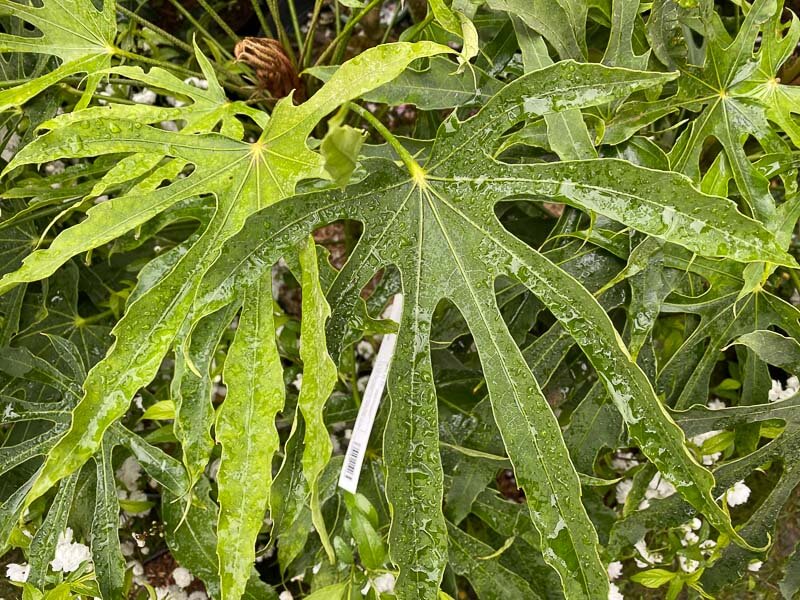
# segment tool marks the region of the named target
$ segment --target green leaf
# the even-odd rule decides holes
[[[144,420],[171,420],[175,418],[176,411],[175,402],[172,400],[163,400],[155,403],[146,409],[141,418]]]
[[[645,587],[653,589],[660,587],[676,578],[677,574],[673,572],[662,569],[649,569],[649,570],[634,574],[629,578],[633,581],[641,584]]]
[[[19,151],[10,167],[62,157],[76,157],[125,152],[164,153],[195,165],[191,176],[137,198],[122,197],[94,208],[100,212],[61,234],[46,251],[30,260],[16,276],[6,280],[6,285],[47,276],[70,256],[106,242],[139,225],[181,199],[205,193],[215,194],[217,211],[199,239],[149,292],[133,302],[114,330],[116,342],[107,356],[90,372],[84,384],[84,397],[74,411],[71,429],[49,455],[29,500],[39,496],[60,479],[81,466],[98,446],[105,429],[123,414],[134,393],[151,379],[189,315],[199,279],[218,256],[220,245],[240,228],[249,214],[292,193],[297,182],[304,178],[323,175],[322,157],[306,147],[306,138],[319,120],[340,104],[392,79],[416,58],[437,54],[447,49],[433,43],[421,42],[414,44],[389,44],[372,49],[344,64],[330,82],[305,103],[296,107],[288,98],[278,103],[262,136],[252,145],[214,134],[191,136],[149,128],[136,121],[101,119],[69,124],[51,131]]]
[[[299,255],[302,272],[302,311],[300,356],[303,363],[303,378],[298,400],[298,407],[302,414],[305,424],[304,446],[302,462],[303,474],[307,481],[311,492],[311,507],[313,523],[331,562],[335,563],[335,554],[329,539],[321,509],[319,482],[320,474],[330,459],[332,446],[323,416],[324,406],[333,389],[337,379],[337,368],[328,354],[325,335],[325,325],[331,312],[320,284],[316,251],[313,238],[309,237],[299,250]]]
[[[392,105],[412,104],[420,110],[435,110],[481,103],[487,100],[502,87],[501,83],[477,67],[473,67],[458,73],[453,62],[445,57],[434,57],[429,59],[427,67],[419,69],[410,67],[392,81],[364,94],[363,98],[367,101]],[[305,71],[326,82],[336,71],[336,67],[315,67]]]
[[[179,563],[204,582],[206,589],[211,597],[219,597],[221,587],[218,561],[215,552],[217,541],[214,526],[218,518],[217,505],[209,498],[210,486],[204,477],[191,492],[189,510],[184,514],[183,501],[167,492],[162,497],[162,511],[167,543],[172,554]],[[246,589],[242,597],[248,600],[277,600],[278,595],[270,586],[260,580],[255,569],[251,569]]]
[[[99,587],[103,597],[119,597],[124,596],[125,561],[121,551],[118,531],[120,510],[112,461],[113,443],[104,442],[94,459],[97,464],[96,493],[96,509],[93,516],[91,542],[92,560],[96,570]]]
[[[87,94],[93,92],[99,80],[99,72],[110,66],[111,58],[115,51],[113,44],[116,33],[115,1],[105,0],[99,10],[91,0],[49,0],[41,6],[28,5],[9,0],[0,3],[0,15],[18,17],[33,26],[41,33],[40,37],[5,34],[0,34],[0,52],[32,53],[55,56],[61,60],[61,65],[48,73],[18,86],[0,92],[0,112],[21,105],[34,96],[68,76],[83,72],[89,75],[86,87]]]
[[[325,169],[331,176],[333,181],[340,186],[345,186],[356,167],[360,150],[366,136],[366,132],[341,124],[340,119],[330,119],[328,131],[322,141],[320,149],[325,161]]]
[[[514,599],[535,599],[541,597],[523,578],[501,565],[496,558],[483,558],[495,552],[491,547],[461,530],[448,522],[449,548],[449,553],[452,566],[456,573],[467,578],[480,597],[491,597],[501,590],[504,597]]]
[[[794,339],[769,330],[756,330],[738,337],[735,344],[745,346],[751,349],[765,362],[779,367],[792,374],[800,375],[800,344]]]
[[[346,493],[344,497],[348,513],[350,517],[350,528],[358,548],[360,560],[367,569],[375,570],[381,568],[386,556],[386,550],[380,535],[376,530],[376,519],[370,518],[370,512],[374,513],[374,509],[363,496]],[[370,510],[365,511],[361,505],[366,502]]]
[[[280,445],[275,424],[276,414],[283,409],[285,391],[279,354],[275,342],[271,277],[270,273],[246,291],[235,338],[228,352],[224,372],[227,394],[217,416],[216,440],[223,447],[218,474],[218,500],[220,506],[216,550],[220,566],[222,599],[239,598],[244,590],[255,559],[255,544],[269,501],[272,478],[272,460]]]

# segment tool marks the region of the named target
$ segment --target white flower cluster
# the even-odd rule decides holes
[[[60,533],[57,542],[54,560],[50,562],[51,568],[56,572],[61,571],[65,573],[72,572],[78,569],[83,563],[91,560],[91,553],[89,547],[83,544],[77,542],[73,542],[73,533],[72,529],[68,527],[65,532]]]
[[[638,509],[643,510],[649,507],[649,500],[654,499],[662,499],[671,496],[676,491],[673,485],[664,479],[660,473],[654,476],[649,483],[645,493],[645,498],[639,505]],[[624,479],[617,484],[616,489],[616,499],[619,504],[624,504],[633,486],[633,479]]]
[[[768,394],[768,398],[770,402],[776,402],[788,399],[797,394],[800,389],[800,380],[795,375],[787,379],[785,387],[777,380],[772,380],[772,386]]]
[[[608,565],[607,570],[609,581],[609,587],[608,600],[624,600],[624,598],[620,591],[614,582],[616,580],[621,576],[623,568],[621,561],[613,561]]]
[[[636,558],[635,561],[636,566],[640,568],[645,568],[661,562],[663,561],[663,554],[655,552],[651,553],[647,548],[645,539],[643,537],[633,546],[638,552],[642,560]]]
[[[362,595],[367,595],[371,586],[378,595],[383,593],[390,594],[394,593],[395,583],[395,576],[391,573],[385,573],[372,580],[368,580],[361,592]]]
[[[201,591],[187,592],[185,588],[190,586],[194,578],[190,571],[183,567],[177,567],[172,573],[173,585],[159,587],[155,589],[157,599],[162,600],[207,600],[207,596],[205,592]],[[136,577],[138,571],[141,576],[141,565],[136,564],[134,567],[134,574]]]
[[[700,449],[704,442],[723,432],[720,430],[714,430],[693,436],[690,441]],[[716,463],[721,458],[722,454],[721,452],[715,452],[708,455],[702,455],[702,461],[703,465],[710,466]],[[715,410],[725,409],[726,405],[724,401],[717,399],[712,399],[708,404],[708,408]]]
[[[634,459],[633,453],[624,451],[617,450],[614,457],[611,461],[611,468],[617,471],[625,472],[640,464],[638,460]]]
[[[732,507],[744,504],[748,501],[751,491],[751,489],[742,481],[738,481],[727,491],[726,498],[727,504]]]
[[[6,567],[6,576],[11,582],[23,583],[27,581],[30,573],[30,565],[26,563],[25,564],[9,563]]]

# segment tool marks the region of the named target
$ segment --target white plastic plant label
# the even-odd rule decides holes
[[[396,343],[397,334],[385,334],[375,360],[372,372],[367,383],[351,437],[338,483],[339,487],[352,493],[356,492],[362,466],[364,455],[385,386]],[[403,302],[403,294],[396,294],[387,312],[386,317],[399,323],[402,314]]]

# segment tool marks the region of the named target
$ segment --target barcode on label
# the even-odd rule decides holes
[[[359,466],[359,460],[361,453],[361,448],[360,444],[356,443],[350,445],[348,448],[348,454],[346,458],[344,471],[345,475],[348,479],[352,479],[355,475],[356,471]]]
[[[363,459],[363,449],[367,447],[374,421],[385,385],[396,342],[396,334],[388,334],[384,337],[375,359],[374,366],[366,387],[355,423],[338,483],[340,487],[352,493],[356,492]],[[397,294],[388,310],[388,318],[399,322],[402,311],[403,299],[401,294]]]

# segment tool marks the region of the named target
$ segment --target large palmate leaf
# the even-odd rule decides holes
[[[78,157],[120,153],[167,155],[194,165],[194,171],[187,177],[148,193],[120,197],[92,208],[84,221],[60,234],[49,248],[30,258],[23,280],[34,280],[49,275],[70,256],[105,243],[142,224],[179,201],[205,194],[213,195],[217,210],[201,235],[180,259],[151,289],[133,302],[114,331],[117,340],[105,358],[91,370],[84,384],[85,396],[74,411],[71,430],[51,452],[31,493],[30,500],[47,490],[53,483],[82,465],[97,447],[106,428],[124,412],[136,391],[152,379],[161,361],[185,325],[200,278],[217,256],[221,244],[241,227],[248,215],[292,193],[298,180],[324,176],[322,157],[307,147],[306,139],[318,121],[340,104],[395,77],[411,60],[447,51],[437,44],[421,42],[413,44],[390,44],[370,50],[344,64],[330,82],[308,101],[296,107],[288,97],[277,105],[259,140],[250,144],[220,135],[190,135],[154,129],[134,120],[101,118],[59,125],[58,119],[49,125],[54,128],[21,151],[7,168],[62,157]],[[190,336],[180,336],[187,343]]]
[[[505,87],[473,118],[462,123],[452,117],[443,124],[424,166],[418,165],[401,146],[396,148],[406,164],[404,169],[385,159],[368,160],[368,177],[344,191],[323,191],[288,199],[258,213],[229,242],[198,291],[198,316],[228,303],[236,288],[249,285],[290,247],[315,227],[340,218],[362,221],[365,230],[351,257],[330,288],[329,301],[334,310],[329,336],[334,355],[361,290],[378,270],[391,263],[400,270],[405,303],[389,385],[391,411],[385,432],[384,452],[388,468],[387,494],[394,511],[389,551],[401,570],[397,592],[404,597],[435,597],[446,559],[446,525],[441,511],[442,471],[439,457],[436,397],[431,370],[430,333],[432,314],[442,299],[451,300],[466,320],[478,348],[494,415],[518,481],[526,494],[532,520],[540,534],[544,560],[559,573],[568,597],[597,597],[609,584],[598,554],[597,538],[581,502],[580,485],[554,417],[530,369],[497,310],[494,281],[503,275],[519,281],[538,297],[586,354],[637,443],[682,495],[716,527],[741,544],[745,544],[712,496],[713,477],[691,457],[681,431],[669,418],[648,381],[626,351],[603,308],[574,278],[504,229],[494,216],[495,204],[510,196],[552,197],[588,211],[594,211],[698,253],[746,262],[768,260],[781,264],[794,264],[762,226],[738,212],[730,201],[702,194],[680,175],[640,167],[614,159],[511,165],[492,160],[505,130],[527,117],[601,104],[670,79],[667,75],[564,62],[528,74]]]
[[[110,66],[115,49],[113,44],[116,34],[115,1],[104,0],[99,10],[91,0],[49,0],[40,6],[7,0],[0,3],[0,16],[14,16],[35,27],[36,33],[27,32],[23,35],[0,34],[0,53],[32,53],[57,57],[62,63],[46,74],[0,93],[0,111],[22,104],[48,87],[73,74],[86,73],[90,75],[86,88],[87,93],[91,94],[99,80],[101,70]]]

